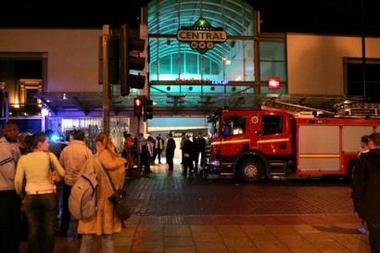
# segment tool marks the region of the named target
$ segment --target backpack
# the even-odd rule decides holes
[[[93,163],[94,157],[90,157],[86,163],[85,171],[78,179],[74,184],[71,189],[68,202],[69,210],[72,216],[76,219],[87,219],[92,217],[96,213],[97,209],[96,193],[98,185],[97,175],[94,170]]]

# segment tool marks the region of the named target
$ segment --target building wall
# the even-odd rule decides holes
[[[56,29],[0,29],[0,52],[33,52],[46,53],[48,58],[47,81],[45,85],[47,92],[58,92],[62,91],[69,92],[100,92],[102,88],[98,83],[98,48],[99,38],[102,34],[102,30]]]
[[[102,88],[98,83],[98,49],[99,38],[102,34],[102,30],[64,29],[0,29],[0,52],[36,52],[47,53],[48,63],[46,91],[51,92],[100,92]],[[361,58],[362,54],[361,37],[328,36],[290,33],[287,36],[287,56],[288,86],[289,94],[330,95],[344,95],[343,62],[343,57],[354,57]],[[366,58],[380,58],[380,38],[366,38]]]
[[[343,57],[362,58],[362,44],[361,37],[328,36],[301,34],[287,34],[287,35],[287,56],[288,78],[288,88],[289,94],[295,95],[299,94],[318,95],[344,95]],[[380,58],[380,38],[366,38],[366,58]]]

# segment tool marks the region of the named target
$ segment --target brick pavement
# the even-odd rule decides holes
[[[221,253],[225,252],[248,253],[369,253],[367,236],[357,233],[357,227],[361,221],[351,212],[349,204],[343,202],[335,206],[333,202],[328,204],[334,206],[326,212],[326,208],[315,213],[295,213],[287,207],[272,214],[254,213],[254,209],[250,209],[251,213],[239,214],[233,211],[228,214],[216,208],[210,216],[197,208],[193,209],[186,205],[181,194],[172,196],[166,192],[158,193],[154,185],[159,185],[161,190],[169,185],[173,192],[190,191],[182,188],[182,181],[186,186],[186,179],[181,178],[178,167],[173,175],[166,174],[165,165],[151,166],[155,174],[150,178],[142,178],[134,183],[130,181],[133,190],[130,194],[136,213],[126,222],[126,226],[120,234],[115,235],[115,253],[125,253],[129,252],[148,253],[158,252],[173,253]],[[73,235],[69,237],[56,239],[56,253],[70,253],[79,252],[80,239],[76,237],[73,227]],[[170,208],[161,205],[167,205],[170,203],[177,205],[184,204],[183,208],[192,210],[181,215],[179,208],[170,214]],[[167,197],[176,198],[177,203],[163,201],[156,195],[163,195]],[[94,253],[101,252],[99,239],[97,241]],[[347,195],[347,188],[335,190]],[[27,243],[23,243],[21,253],[26,252]],[[173,181],[166,182],[164,178],[172,177]],[[151,212],[160,210],[162,212],[155,215]],[[193,184],[203,184],[194,180]],[[200,198],[196,194],[193,198]],[[150,209],[149,204],[155,206]],[[226,181],[225,185],[232,184]]]

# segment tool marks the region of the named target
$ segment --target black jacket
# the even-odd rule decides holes
[[[376,224],[380,224],[380,148],[376,148],[366,153],[361,154],[359,159],[355,167],[353,172],[352,193],[352,197],[354,204],[354,209],[359,215],[363,219],[370,223]]]

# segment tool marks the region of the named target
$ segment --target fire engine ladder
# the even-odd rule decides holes
[[[262,103],[261,107],[262,109],[273,110],[282,110],[294,115],[295,116],[304,116],[309,115],[307,116],[330,115],[335,115],[335,113],[330,111],[320,109],[291,103],[275,100],[267,100]]]
[[[376,103],[362,103],[358,102],[350,103],[346,103],[342,102],[344,103],[339,103],[335,105],[336,111],[337,109],[336,117],[363,117],[376,118],[380,118],[380,104]]]

